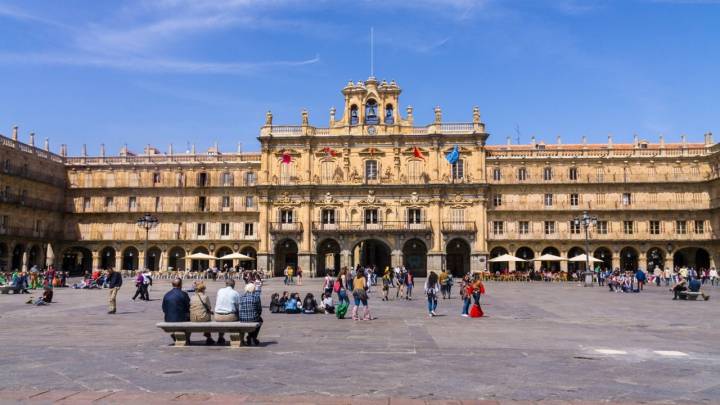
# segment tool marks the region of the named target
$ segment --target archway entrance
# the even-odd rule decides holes
[[[691,247],[683,248],[675,252],[673,256],[674,266],[679,267],[691,267],[696,269],[708,269],[710,266],[710,257],[707,251],[703,248]]]
[[[209,269],[209,260],[191,259],[191,271],[203,271]],[[199,253],[209,254],[208,248],[203,247],[196,247],[192,252],[192,254]]]
[[[146,262],[145,268],[152,271],[156,271],[160,270],[159,267],[160,263],[160,259],[162,252],[158,247],[152,247],[148,249],[145,258],[145,264]]]
[[[37,266],[42,269],[44,263],[40,263],[41,254],[41,250],[40,246],[36,245],[33,245],[28,252],[28,268],[32,268],[33,266]]]
[[[318,277],[324,277],[329,272],[336,275],[340,269],[340,253],[341,249],[339,243],[333,239],[326,239],[317,245],[316,266],[316,273]]]
[[[446,268],[454,277],[461,277],[470,272],[470,256],[471,252],[469,244],[465,240],[458,238],[449,241],[446,247]]]
[[[663,250],[655,247],[647,251],[646,258],[646,269],[648,273],[652,274],[656,268],[663,270],[665,266],[665,254]]]
[[[556,272],[560,271],[560,261],[544,261],[541,265],[541,271],[546,271]],[[541,251],[541,255],[550,254],[556,256],[560,256],[560,253],[558,249],[554,247],[547,247]]]
[[[638,251],[631,247],[624,247],[620,252],[620,267],[621,271],[630,271],[635,272],[638,268]]]
[[[221,270],[225,269],[229,269],[233,267],[233,259],[227,260],[222,260],[218,259],[216,262],[216,266]],[[219,258],[233,253],[232,249],[226,246],[221,247],[216,250],[215,256]]]
[[[139,261],[139,252],[135,247],[131,246],[126,248],[123,252],[122,263],[122,270],[137,270]]]
[[[241,249],[240,253],[253,258],[253,259],[257,259],[257,251],[252,247],[248,246],[242,249]],[[240,265],[243,269],[256,270],[256,260],[250,260],[246,261],[240,261]]]
[[[608,248],[604,247],[599,247],[601,248],[596,249],[593,255],[593,257],[602,261],[602,263],[595,263],[593,267],[597,267],[599,266],[602,271],[608,270],[608,269],[612,270],[612,252]]]
[[[298,245],[293,239],[284,239],[277,244],[275,248],[274,269],[275,276],[283,276],[285,268],[290,265],[293,269],[297,269],[298,261]]]
[[[403,264],[407,270],[417,277],[423,277],[427,276],[427,248],[424,242],[419,239],[416,238],[406,241],[403,247]],[[383,272],[384,267],[377,267]]]
[[[61,271],[66,271],[70,273],[70,275],[81,275],[91,271],[92,263],[92,256],[90,250],[82,247],[73,247],[66,250],[63,256],[61,267]]]
[[[14,249],[13,248],[13,253],[11,259],[11,271],[17,270],[21,270],[22,266],[23,254],[25,250],[25,245],[16,245]]]
[[[364,267],[370,267],[374,266],[382,272],[386,266],[387,267],[391,265],[390,255],[391,255],[390,249],[386,243],[376,239],[368,239],[357,243],[353,249],[353,266],[357,266],[359,264]]]
[[[520,247],[516,252],[515,256],[522,259],[527,260],[526,262],[516,262],[515,265],[516,271],[526,272],[534,268],[534,262],[531,260],[534,259],[534,254],[533,250],[528,247]]]
[[[490,267],[490,271],[494,273],[502,272],[508,270],[509,270],[509,263],[505,262],[489,262]],[[509,253],[506,249],[502,247],[494,247],[490,252],[490,259],[501,256]]]
[[[7,268],[8,264],[7,262],[8,248],[6,244],[2,243],[0,243],[0,271],[8,271],[9,269]]]
[[[111,268],[116,268],[116,252],[114,248],[110,247],[104,247],[100,253],[100,268],[105,270]]]
[[[168,270],[173,271],[180,271],[184,270],[185,266],[185,261],[184,257],[185,255],[185,250],[180,247],[173,247],[168,254]]]
[[[586,264],[585,262],[574,262],[568,261],[568,275],[573,275],[571,274],[577,273],[583,270]],[[572,247],[568,252],[567,258],[570,259],[579,255],[585,254],[584,248],[576,247]]]

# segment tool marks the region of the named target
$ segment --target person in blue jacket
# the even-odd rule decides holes
[[[173,288],[163,296],[162,308],[165,322],[190,322],[190,299],[188,294],[182,290],[182,280],[179,278],[175,278],[172,283]]]

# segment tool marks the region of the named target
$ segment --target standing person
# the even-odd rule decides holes
[[[240,297],[238,307],[238,319],[242,322],[257,322],[258,325],[254,331],[248,333],[246,339],[246,345],[249,346],[253,344],[257,347],[259,344],[258,335],[263,322],[261,315],[262,311],[260,292],[256,290],[256,286],[254,283],[250,283],[245,286],[245,294]]]
[[[718,273],[716,269],[717,268],[712,267],[709,271],[709,274],[711,286],[715,286],[718,282]]]
[[[114,270],[114,268],[110,267],[107,274],[105,282],[107,283],[109,289],[108,304],[108,314],[115,314],[117,309],[116,302],[118,292],[122,285],[122,277],[120,273]]]
[[[443,269],[438,277],[438,279],[440,287],[441,294],[443,299],[447,299],[447,294],[448,286],[447,284],[448,280],[448,275],[445,269]]]
[[[347,285],[347,272],[348,270],[346,266],[341,271],[334,283],[333,290],[338,294],[338,300],[339,304],[345,303],[345,305],[349,305],[349,300],[346,287]]]
[[[143,291],[144,285],[144,278],[142,273],[138,272],[135,279],[136,291],[132,299],[134,302],[139,295],[141,300],[144,300],[145,295]]]
[[[353,281],[353,288],[354,306],[352,310],[352,320],[359,320],[359,306],[362,304],[364,308],[364,313],[363,320],[372,320],[368,306],[367,281],[362,271],[358,271],[354,280]]]
[[[447,299],[451,299],[451,293],[454,279],[452,274],[448,272],[447,283]]]
[[[300,265],[297,265],[297,286],[302,286],[302,283],[303,271]]]
[[[40,280],[39,274],[39,270],[36,264],[30,269],[30,289],[34,290],[35,289],[39,288],[41,284],[40,285],[39,278]]]
[[[653,274],[654,280],[657,287],[660,287],[661,283],[662,275],[662,270],[656,265],[654,269]]]
[[[646,276],[644,272],[643,272],[641,268],[638,268],[635,274],[635,278],[637,282],[638,291],[642,291],[645,283],[646,281]]]
[[[324,293],[327,295],[332,295],[333,290],[334,282],[335,281],[330,272],[328,272],[325,277],[324,279],[323,286]]]
[[[388,295],[391,282],[391,273],[389,267],[386,267],[385,269],[381,280],[382,284],[383,297],[382,299],[383,301],[387,301],[389,300]]]
[[[195,292],[190,301],[190,322],[210,322],[213,310],[209,297],[205,294],[206,290],[205,284],[201,281],[195,285]],[[206,338],[206,345],[213,345],[215,342],[208,331],[203,334]]]
[[[235,284],[235,279],[230,279],[225,282],[226,286],[218,290],[216,300],[214,311],[215,319],[216,322],[233,322],[238,321],[238,315],[240,296],[238,292],[234,290]],[[220,345],[225,345],[224,333],[219,333],[217,344]]]
[[[465,317],[469,317],[469,311],[471,303],[473,292],[473,285],[468,274],[463,279],[461,285],[461,295],[463,299],[463,306],[461,316]]]
[[[406,300],[412,300],[412,293],[414,285],[414,276],[411,272],[407,272],[405,278],[404,283],[405,281],[405,290],[406,288],[405,296]]]
[[[401,271],[396,274],[397,278],[397,282],[396,299],[397,299],[405,295],[406,279],[407,273]]]
[[[424,289],[427,297],[428,307],[428,312],[430,317],[436,316],[435,311],[437,307],[437,294],[440,289],[439,279],[437,274],[433,271],[431,271],[425,283]]]

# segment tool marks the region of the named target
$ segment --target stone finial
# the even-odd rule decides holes
[[[533,135],[531,138],[531,145],[535,146],[537,144],[536,139],[535,135],[534,137]]]
[[[608,140],[607,142],[608,146],[609,146],[613,145],[613,138],[612,134],[608,134]]]
[[[479,124],[481,121],[481,119],[479,107],[475,106],[474,108],[473,106],[473,123],[475,124]]]
[[[269,109],[266,113],[265,124],[267,126],[272,126],[273,120],[273,115],[271,111]]]
[[[506,139],[506,143],[508,146],[512,144],[512,140],[511,136],[507,136]]]
[[[17,125],[15,126],[13,126],[12,135],[12,139],[17,142],[18,140],[18,129],[19,129]]]
[[[685,134],[682,134],[681,137],[681,142],[684,146],[687,142],[687,139]]]
[[[439,105],[434,108],[434,123],[437,124],[441,123],[442,121],[442,110]]]
[[[173,145],[174,144],[170,143],[168,149],[168,155],[172,156],[174,154],[173,149]]]
[[[556,139],[556,143],[559,145],[562,144],[561,137],[560,135],[557,135]]]
[[[100,147],[100,155],[101,157],[105,157],[106,152],[105,149],[105,144],[101,144]]]
[[[67,156],[67,145],[65,144],[61,144],[60,151],[60,155],[64,157]]]
[[[237,145],[237,153],[242,153],[242,142],[238,142]]]
[[[301,115],[301,125],[304,126],[308,126],[309,124],[309,120],[308,111],[305,109],[303,109]]]
[[[635,146],[639,145],[639,137],[637,133],[634,133],[633,136],[633,143]]]
[[[330,108],[330,123],[333,124],[334,124],[336,117],[336,109],[334,106]]]
[[[712,132],[709,131],[706,135],[706,139],[705,141],[706,145],[711,145],[714,143],[713,136]]]
[[[88,145],[84,144],[82,146],[82,156],[85,157],[87,156],[87,146]]]
[[[661,148],[665,146],[664,136],[665,135],[661,134],[659,136],[659,143]]]
[[[582,138],[582,143],[583,145],[587,145],[587,136],[583,135]]]
[[[406,107],[406,112],[408,119],[411,119],[413,116],[413,107],[410,105]]]
[[[194,142],[191,146],[191,154],[195,155],[196,153],[196,148]]]
[[[35,133],[33,132],[31,132],[29,136],[29,145],[31,146],[35,146]]]
[[[50,150],[49,142],[49,138],[45,138],[44,141],[44,150],[49,152]]]

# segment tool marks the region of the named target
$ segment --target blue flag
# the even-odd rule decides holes
[[[446,155],[446,159],[451,165],[456,163],[459,159],[460,153],[457,145],[456,144],[451,152],[450,152]]]

